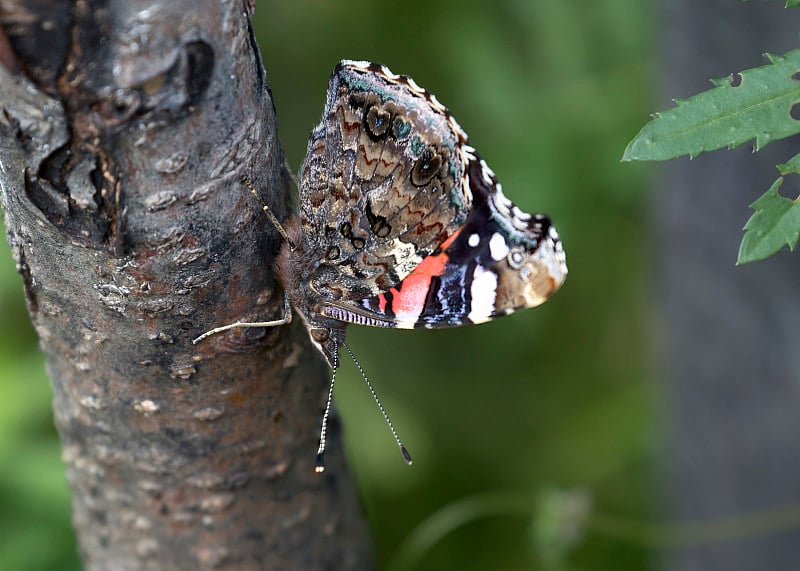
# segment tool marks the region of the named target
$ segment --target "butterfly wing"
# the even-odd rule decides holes
[[[537,214],[532,216],[522,212],[505,197],[495,176],[472,148],[466,147],[469,158],[467,176],[474,202],[471,214],[431,255],[425,258],[399,285],[379,294],[350,302],[341,300],[323,307],[323,314],[345,322],[396,328],[438,328],[485,322],[497,316],[509,314],[516,310],[541,304],[561,286],[567,275],[565,256],[557,232],[546,215]]]
[[[319,264],[309,281],[323,299],[354,300],[376,295],[397,285],[459,227],[464,224],[472,206],[472,198],[466,180],[466,136],[447,110],[430,94],[408,77],[396,75],[378,63],[342,61],[332,73],[323,119],[310,136],[306,159],[301,170],[300,220],[310,250]]]

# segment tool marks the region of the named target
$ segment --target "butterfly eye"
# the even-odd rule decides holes
[[[321,328],[314,328],[309,331],[310,335],[314,341],[320,343],[324,343],[330,338],[330,334],[329,330]]]
[[[379,139],[386,135],[391,124],[391,117],[390,113],[375,106],[371,106],[366,113],[365,122],[366,129],[369,135],[375,139]]]
[[[441,167],[441,157],[432,148],[426,148],[413,167],[411,174],[411,183],[418,187],[424,186],[432,180]]]

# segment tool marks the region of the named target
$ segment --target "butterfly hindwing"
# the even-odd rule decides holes
[[[495,176],[473,149],[467,147],[469,158],[467,176],[474,202],[470,216],[398,285],[376,295],[353,301],[337,301],[325,307],[324,314],[343,321],[398,328],[438,328],[485,322],[497,316],[508,314],[518,309],[539,305],[558,289],[567,274],[565,260],[558,236],[548,217],[523,213],[504,196]]]

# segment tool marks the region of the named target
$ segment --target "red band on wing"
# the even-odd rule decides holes
[[[379,308],[380,313],[385,315],[386,306],[387,302],[385,295],[385,294],[381,293],[383,294],[379,294],[378,298]]]
[[[399,284],[399,288],[393,288],[389,291],[392,295],[391,309],[396,317],[406,320],[416,320],[422,311],[428,294],[433,277],[442,275],[449,259],[446,250],[460,232],[460,227],[440,245],[438,249],[443,250],[439,254],[426,256],[413,271]],[[380,294],[378,300],[380,312],[385,314],[387,300],[384,294]]]

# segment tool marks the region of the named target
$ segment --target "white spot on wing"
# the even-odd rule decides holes
[[[512,219],[511,214],[510,206],[511,204],[509,200],[495,200],[494,203],[497,210],[505,219]],[[499,195],[500,198],[505,198],[503,195]]]
[[[492,176],[494,174],[488,166],[485,160],[481,159],[480,163],[482,175],[484,180],[490,187],[493,183]]]
[[[452,115],[449,118],[451,126],[456,133],[458,134],[462,141],[466,141],[467,137],[466,133],[460,125],[455,119]]]
[[[361,60],[342,60],[342,65],[346,67],[350,67],[358,69],[362,71],[367,71],[368,67],[372,64],[369,62]]]
[[[531,219],[531,215],[522,211],[516,206],[514,206],[512,210],[513,215],[521,220],[525,222],[527,222]]]
[[[468,245],[471,247],[477,247],[480,241],[480,238],[477,233],[474,233],[469,236],[468,241]]]
[[[560,242],[547,238],[541,247],[539,247],[533,257],[546,267],[548,273],[555,282],[560,286],[566,277],[568,271],[564,252]]]
[[[414,245],[409,243],[404,242],[397,237],[393,242],[391,249],[394,253],[395,261],[395,270],[398,275],[404,277],[412,272],[419,264],[423,258],[416,254],[416,249]]]
[[[494,261],[499,261],[505,258],[509,253],[509,248],[503,236],[496,232],[492,237],[489,244],[491,257]]]
[[[562,244],[560,240],[557,232],[554,226],[550,226],[548,234],[549,234],[549,243],[554,244],[553,248],[555,253],[556,262],[563,280],[567,273],[566,259]]]
[[[515,217],[512,218],[512,223],[516,229],[520,231],[520,232],[524,232],[527,230],[528,226],[527,222],[524,221],[519,218]]]
[[[410,88],[418,93],[422,94],[426,91],[414,81],[413,78],[409,77],[407,79]]]
[[[497,280],[497,274],[480,266],[476,266],[473,276],[471,287],[471,310],[467,317],[474,323],[480,323],[488,321],[494,310],[496,298]]]

